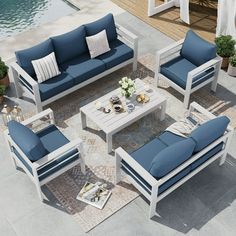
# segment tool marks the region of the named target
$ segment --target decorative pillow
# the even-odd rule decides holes
[[[202,149],[206,147],[217,139],[221,137],[224,133],[225,132],[230,121],[228,117],[224,116],[220,117],[218,117],[214,119],[210,120],[205,123],[204,123],[192,132],[190,136],[196,143],[196,148],[195,146],[194,152],[198,152],[202,150]]]
[[[40,139],[39,138],[32,130],[18,122],[14,121],[9,121],[8,124],[9,135],[13,140],[20,148],[27,157],[32,161],[36,161],[48,154],[47,150],[44,147]]]
[[[156,155],[152,161],[149,172],[152,175],[156,178],[160,178],[164,176],[190,158],[196,145],[194,141],[190,138],[178,142],[164,149]]]
[[[37,60],[33,60],[32,63],[34,69],[39,83],[41,83],[60,74],[61,74],[58,67],[54,52],[52,52],[52,53],[42,58]]]
[[[100,32],[99,33],[92,36],[86,37],[86,39],[90,54],[91,58],[94,58],[107,52],[111,50],[110,49],[109,44],[107,39],[106,30],[104,30]]]

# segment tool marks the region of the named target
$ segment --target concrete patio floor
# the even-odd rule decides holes
[[[88,233],[84,234],[76,221],[69,215],[58,208],[55,201],[50,202],[50,204],[42,204],[38,198],[35,187],[27,176],[22,171],[16,171],[12,166],[5,146],[5,142],[1,132],[0,140],[0,236],[58,236],[62,235],[75,236],[83,235],[110,236],[132,236],[161,235],[159,236],[186,235],[197,235],[206,236],[215,235],[232,236],[236,235],[236,226],[235,222],[236,216],[236,136],[235,134],[226,163],[221,167],[215,162],[168,196],[158,204],[158,213],[162,216],[149,220],[148,213],[149,206],[143,197],[139,197]],[[128,13],[117,8],[115,15],[116,21],[136,34],[140,37],[139,56],[149,53],[154,54],[156,50],[160,49],[170,44],[172,40]],[[221,98],[227,100],[232,100],[236,94],[236,79],[230,77],[223,71],[221,71],[220,78],[220,85],[217,91],[217,95]],[[8,103],[20,103],[26,113],[35,108],[32,103],[14,98],[14,89],[10,89]],[[2,45],[0,51],[4,51],[5,58],[9,58],[12,53],[12,49],[8,50],[3,50]],[[34,39],[31,35],[27,45],[33,44]],[[65,31],[75,25],[75,21],[72,25],[64,26]],[[8,40],[11,46],[11,39],[4,41],[8,46]],[[47,38],[48,34],[43,36]],[[168,109],[172,109],[170,105]],[[102,10],[97,16],[101,14]],[[228,93],[225,92],[227,88]]]

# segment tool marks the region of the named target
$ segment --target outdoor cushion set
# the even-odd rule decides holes
[[[17,62],[11,63],[11,70],[15,83],[18,96],[20,96],[19,83],[30,91],[36,104],[37,110],[41,112],[21,123],[10,121],[5,134],[14,167],[21,166],[35,184],[40,198],[43,201],[41,186],[78,164],[82,165],[81,170],[85,175],[85,165],[82,140],[78,138],[70,142],[55,125],[53,111],[49,109],[42,111],[43,106],[96,80],[128,64],[133,62],[133,69],[137,69],[137,37],[120,26],[115,25],[113,15],[109,14],[99,20],[82,26],[68,33],[59,36],[53,37],[34,47],[16,52]],[[156,211],[156,204],[162,199],[215,160],[220,158],[220,164],[224,163],[233,133],[233,129],[229,125],[229,119],[225,116],[217,117],[193,101],[190,105],[186,119],[195,127],[189,135],[179,135],[167,130],[132,153],[128,153],[120,147],[115,150],[116,164],[116,184],[121,180],[121,170],[123,169],[130,181],[150,202],[150,218],[154,216]],[[161,76],[180,92],[187,91],[185,105],[188,105],[190,93],[210,82],[215,90],[221,61],[215,54],[215,46],[204,41],[190,30],[184,40],[157,53],[157,66],[156,77],[158,81]],[[53,68],[57,60],[58,66],[54,71],[57,76],[53,78],[39,78],[40,70],[35,70],[35,66],[41,58],[49,60]],[[96,44],[90,37],[88,47],[85,39],[94,35],[99,38],[104,33],[107,37],[107,42],[103,42],[104,53],[96,53]],[[166,53],[172,56],[172,59],[165,63],[161,63],[162,59],[166,57]],[[193,54],[192,42],[198,45]],[[173,58],[176,52],[180,55]],[[207,119],[199,119],[203,115]]]
[[[102,77],[133,62],[133,70],[137,70],[137,58],[138,38],[132,33],[120,26],[115,24],[112,13],[94,22],[83,25],[67,33],[58,36],[52,37],[41,43],[33,47],[15,52],[17,61],[10,64],[10,74],[14,81],[18,98],[21,94],[19,83],[24,85],[20,87],[24,90],[27,89],[30,95],[34,101],[38,112],[46,105]],[[40,83],[36,75],[32,62],[49,55],[54,52],[55,54],[57,63],[61,74]],[[110,49],[109,51],[95,58],[91,58],[89,50],[86,42],[86,38],[100,33],[105,30]]]

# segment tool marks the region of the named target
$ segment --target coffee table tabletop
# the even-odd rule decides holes
[[[132,98],[127,100],[134,104],[135,108],[132,112],[128,112],[123,100],[121,99],[125,111],[120,113],[116,113],[112,108],[109,100],[112,95],[116,95],[120,97],[120,87],[114,90],[92,102],[80,108],[81,114],[82,128],[87,128],[86,118],[92,120],[99,128],[105,132],[106,136],[106,140],[108,147],[108,153],[112,152],[112,136],[124,128],[135,122],[146,115],[159,109],[161,110],[160,118],[161,122],[165,117],[166,103],[166,98],[162,95],[157,92],[155,88],[150,87],[150,91],[145,91],[145,83],[139,79],[135,80],[136,91]],[[150,97],[150,101],[144,104],[136,102],[136,96],[143,92]],[[97,101],[101,102],[102,107],[109,107],[112,111],[109,113],[105,113],[101,110],[97,110],[95,103]]]

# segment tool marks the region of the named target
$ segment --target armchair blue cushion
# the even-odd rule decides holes
[[[107,15],[100,19],[94,22],[83,25],[85,26],[86,34],[88,36],[90,36],[98,33],[105,29],[107,35],[108,41],[112,41],[116,39],[117,38],[117,34],[115,24],[114,19],[112,14],[107,14]]]
[[[33,66],[31,62],[33,60],[39,59],[46,56],[54,51],[51,39],[49,39],[37,45],[30,48],[18,51],[15,52],[17,62],[30,76],[34,76],[35,74],[35,72]]]
[[[191,133],[190,137],[196,142],[196,146],[195,147],[194,152],[198,152],[202,150],[202,149],[206,147],[224,134],[228,125],[230,121],[228,117],[224,116],[220,117],[218,117],[209,121],[208,121],[197,128]]]
[[[89,51],[88,50],[85,38],[86,34],[84,25],[79,27],[71,31],[61,35],[57,36],[51,38],[54,48],[56,57],[58,64],[61,64],[66,62],[77,57],[82,54],[83,54]]]
[[[216,57],[216,45],[212,44],[205,40],[200,37],[191,30],[189,30],[185,38],[181,51],[181,56],[188,60],[192,63],[197,66],[199,66],[212,59]]]
[[[170,146],[169,146],[157,154],[153,159],[150,165],[149,171],[151,175],[158,179],[164,176],[177,167],[187,160],[192,156],[193,152],[194,149],[196,145],[194,141],[190,138],[178,142]]]
[[[106,69],[109,69],[119,64],[132,58],[133,58],[134,53],[132,49],[128,46],[119,40],[117,39],[115,40],[114,40],[109,43],[110,45],[111,50],[104,54],[103,54],[97,58],[101,60],[105,63]]]
[[[32,161],[36,161],[40,159],[44,156],[48,154],[48,152],[44,147],[40,139],[32,130],[18,122],[14,121],[9,121],[8,124],[9,135],[13,140],[20,148],[27,157]]]
[[[189,72],[198,67],[183,57],[182,56],[178,56],[172,60],[162,65],[161,68],[160,72],[165,76],[184,89],[186,88],[187,78]],[[205,72],[204,72],[193,78],[193,81],[192,88],[200,84],[210,78],[214,75],[214,68],[210,68],[210,69]],[[204,77],[204,78],[201,77],[205,76]]]

